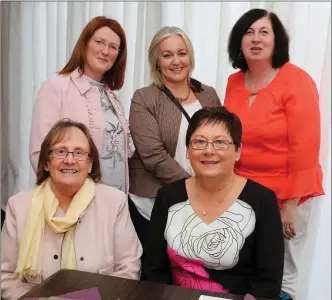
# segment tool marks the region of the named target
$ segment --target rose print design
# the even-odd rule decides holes
[[[204,263],[199,260],[192,260],[184,257],[180,255],[175,251],[168,246],[167,251],[168,255],[171,262],[171,266],[173,278],[174,283],[179,286],[188,288],[218,292],[224,293],[228,293],[230,291],[225,289],[219,284],[215,282],[209,280],[209,276],[207,272],[204,268]]]
[[[239,257],[239,253],[243,246],[246,237],[250,235],[254,229],[256,220],[254,212],[250,205],[240,200],[236,200],[231,207],[213,222],[209,224],[204,223],[195,213],[189,201],[178,203],[170,208],[165,232],[165,236],[169,246],[181,256],[194,260],[202,261],[205,267],[218,270],[223,270],[232,268],[237,264]]]

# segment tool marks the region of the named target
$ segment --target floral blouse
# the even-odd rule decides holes
[[[104,140],[102,153],[100,153],[100,162],[102,174],[101,183],[112,186],[126,193],[125,180],[125,163],[126,157],[124,157],[125,151],[125,140],[123,128],[109,99],[104,84],[96,81],[86,76],[84,76],[92,86],[99,88],[101,105],[104,115]]]
[[[151,216],[150,233],[147,244],[143,267],[143,275],[145,280],[178,285],[184,287],[223,293],[244,294],[249,293],[256,297],[275,298],[280,291],[283,271],[284,251],[284,244],[280,213],[277,200],[274,192],[253,181],[248,180],[240,195],[230,207],[210,224],[205,223],[195,212],[190,203],[185,186],[185,179],[166,185],[159,190]]]

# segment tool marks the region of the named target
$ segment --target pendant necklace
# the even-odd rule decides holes
[[[180,102],[184,102],[185,101],[189,98],[191,90],[189,86],[189,90],[188,93],[186,97],[176,97]]]
[[[279,69],[275,69],[273,70],[277,72],[272,72],[272,74],[268,81],[265,85],[264,87],[265,87],[273,80],[277,73],[278,73]],[[250,83],[249,89],[251,93],[249,94],[249,98],[253,96],[257,96],[258,94],[257,90],[256,92],[252,92],[252,86]],[[249,75],[247,71],[245,74],[245,79],[247,84],[249,83],[248,80]]]
[[[233,185],[235,179],[235,175],[234,174],[232,181],[229,186],[229,189],[223,198],[226,199],[230,192]],[[203,211],[202,214],[204,217],[208,215],[206,211]],[[216,201],[216,203],[218,206],[221,202],[221,199],[219,198],[220,199]]]

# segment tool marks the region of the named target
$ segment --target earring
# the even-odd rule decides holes
[[[160,73],[160,67],[161,66],[157,65],[157,69]]]
[[[239,55],[238,55],[241,60],[242,58],[242,49],[240,47]]]

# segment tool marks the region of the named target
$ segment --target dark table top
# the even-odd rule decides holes
[[[206,295],[236,300],[243,300],[244,296],[228,294],[224,294],[195,290],[162,284],[121,278],[73,270],[61,270],[51,276],[39,285],[31,290],[20,299],[28,297],[45,297],[56,296],[75,291],[94,287],[98,287],[99,292],[103,300],[189,300],[198,300],[201,295]]]

